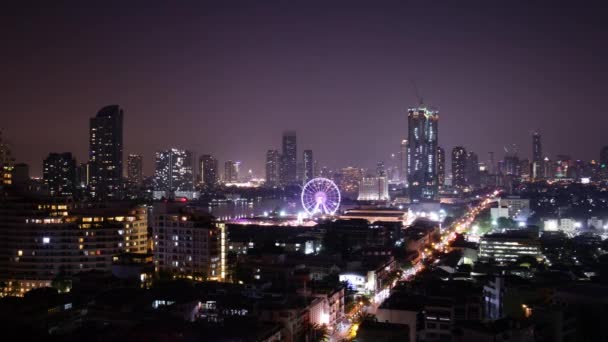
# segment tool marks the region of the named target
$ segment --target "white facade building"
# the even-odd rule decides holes
[[[386,177],[382,176],[383,177],[366,177],[361,180],[359,187],[359,191],[358,200],[369,201],[382,201],[389,200],[388,185],[388,181]]]

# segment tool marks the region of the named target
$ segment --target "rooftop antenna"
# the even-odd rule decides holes
[[[423,98],[420,96],[418,88],[414,80],[412,79],[411,81],[414,91],[416,98],[420,107],[421,106],[423,105]]]

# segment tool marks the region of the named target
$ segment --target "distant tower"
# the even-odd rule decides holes
[[[386,177],[386,169],[384,163],[385,162],[380,161],[377,163],[376,172],[376,176],[379,177]]]
[[[123,163],[123,110],[117,105],[111,105],[103,108],[98,112],[96,116],[90,119],[90,147],[89,151],[90,177],[89,190],[90,188],[90,196],[95,199],[104,200],[120,199],[122,195]]]
[[[455,147],[452,151],[452,182],[453,186],[458,187],[466,187],[466,179],[465,175],[467,156],[466,150],[462,147]]]
[[[224,182],[227,183],[233,183],[238,182],[239,176],[239,162],[237,162],[229,160],[225,162],[224,169]]]
[[[538,178],[542,178],[543,162],[542,151],[541,136],[539,132],[535,131],[532,137],[532,178],[536,179]]]
[[[199,161],[199,180],[202,185],[208,188],[212,188],[217,184],[218,180],[218,160],[211,155],[207,154],[200,156]]]
[[[157,152],[156,157],[154,181],[154,191],[159,193],[164,192],[166,196],[171,196],[177,192],[192,192],[194,188],[192,152],[185,150],[174,148]],[[158,198],[160,196],[154,196]]]
[[[127,179],[129,183],[134,185],[141,186],[143,182],[143,164],[141,155],[134,154],[130,154],[127,159]]]
[[[313,151],[311,150],[304,150],[303,155],[303,183],[307,183],[309,181],[314,178],[314,166]]]
[[[601,167],[602,165],[608,168],[608,146],[604,146],[601,150],[600,152],[600,156],[599,161],[600,159],[600,163]]]
[[[541,137],[540,132],[536,131],[533,134],[533,162],[537,162],[542,161],[542,152]]]
[[[438,122],[439,116],[437,111],[433,111],[421,106],[408,110],[408,162],[408,175],[409,195],[411,200],[415,202],[427,200],[436,200],[438,193],[437,166]]]
[[[407,182],[407,168],[408,170],[407,163],[407,140],[403,139],[400,144],[399,157],[400,157],[399,172],[400,182],[404,184]]]
[[[601,149],[600,154],[600,159],[599,157],[600,163],[600,174],[603,179],[608,179],[608,146],[605,146]]]
[[[266,156],[266,184],[269,186],[275,186],[279,185],[279,177],[281,156],[278,150],[268,150]]]
[[[438,183],[439,187],[443,187],[445,184],[445,151],[442,147],[438,146],[437,149],[437,171]]]
[[[297,150],[296,131],[284,131],[282,139],[282,147],[281,170],[281,182],[285,185],[295,184],[297,180]]]
[[[518,156],[518,151],[517,147],[514,143],[512,146],[505,146],[505,155],[501,172],[506,175],[518,176],[521,174],[519,157]]]
[[[76,174],[76,162],[71,153],[67,152],[68,153],[50,153],[43,163],[43,179],[45,184],[48,188],[51,196],[72,196],[75,190]]]

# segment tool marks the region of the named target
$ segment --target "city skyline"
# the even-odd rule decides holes
[[[124,154],[143,154],[146,175],[152,175],[154,151],[178,145],[200,154],[210,153],[224,160],[240,160],[259,175],[263,174],[266,148],[278,144],[277,131],[296,128],[302,145],[312,149],[320,163],[335,168],[353,164],[372,167],[380,157],[397,151],[397,143],[406,136],[406,109],[418,102],[410,80],[414,80],[426,103],[442,111],[442,136],[439,144],[449,151],[456,145],[464,146],[485,160],[489,150],[499,154],[503,146],[516,142],[527,155],[532,129],[541,129],[545,155],[568,154],[581,159],[598,159],[599,149],[606,143],[601,133],[608,120],[602,113],[602,99],[606,84],[604,58],[607,52],[601,39],[606,32],[602,9],[516,4],[509,7],[395,4],[349,6],[310,4],[234,6],[211,4],[188,9],[152,3],[143,11],[135,6],[114,3],[103,7],[47,4],[40,8],[44,16],[26,7],[6,9],[8,30],[2,35],[7,53],[0,57],[3,65],[10,65],[0,86],[7,120],[1,125],[17,159],[31,165],[33,175],[41,176],[42,161],[49,151],[70,151],[79,162],[87,160],[86,121],[104,105],[118,103],[125,111]],[[361,138],[369,132],[384,132],[371,143]],[[413,46],[428,52],[417,58],[409,49]],[[106,59],[107,50],[118,51],[121,58]],[[181,19],[158,24],[163,14]],[[116,25],[80,24],[102,22],[111,16]],[[589,120],[577,120],[577,112],[585,112]],[[477,23],[484,24],[483,32],[477,30]],[[561,20],[566,15],[580,20]],[[240,137],[225,140],[224,135]]]
[[[507,341],[608,341],[603,319],[608,309],[608,227],[608,119],[603,104],[608,85],[608,5],[543,0],[498,2],[475,0],[452,2],[336,0],[162,2],[73,1],[15,2],[2,6],[0,101],[3,105],[0,123],[0,317],[5,335],[29,340],[191,340],[249,342]]]

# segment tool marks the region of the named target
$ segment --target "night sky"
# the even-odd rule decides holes
[[[48,152],[74,152],[79,162],[87,160],[89,118],[106,104],[120,104],[125,110],[125,153],[143,153],[146,175],[152,174],[154,151],[172,146],[218,155],[222,166],[225,159],[241,160],[245,169],[252,168],[257,175],[262,175],[266,149],[280,148],[282,130],[297,129],[299,159],[304,148],[312,148],[320,165],[372,167],[379,160],[387,161],[407,132],[406,108],[418,104],[412,82],[416,83],[425,103],[440,110],[439,142],[449,153],[456,144],[476,151],[485,162],[488,151],[496,151],[496,161],[502,156],[502,146],[517,143],[522,157],[531,157],[531,131],[541,129],[545,155],[566,154],[583,159],[597,158],[601,146],[608,143],[608,96],[608,10],[587,1],[586,7],[552,1],[450,1],[448,5],[438,1],[369,1],[213,1],[125,1],[19,2],[21,8],[0,7],[0,80],[1,126],[19,161],[30,163],[33,175],[40,175],[42,160]]]

